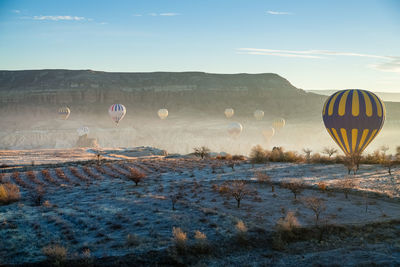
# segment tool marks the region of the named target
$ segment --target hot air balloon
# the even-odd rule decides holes
[[[60,119],[67,120],[70,114],[70,109],[67,107],[65,106],[58,109],[58,115]]]
[[[118,125],[118,123],[122,120],[126,113],[126,109],[124,105],[120,104],[114,104],[110,106],[109,110],[109,114],[114,122]]]
[[[275,130],[279,130],[283,128],[285,125],[285,120],[282,118],[278,118],[280,119],[276,119],[273,123],[273,127]]]
[[[342,90],[335,93],[328,98],[325,103],[322,111],[323,121],[328,132],[332,138],[346,155],[352,158],[354,163],[358,164],[358,160],[361,154],[365,149],[378,134],[383,126],[385,120],[386,112],[384,104],[374,93],[365,90],[355,89]]]
[[[240,123],[236,122],[233,122],[228,125],[228,130],[227,128],[228,133],[231,137],[235,138],[239,137],[243,129],[243,127]]]
[[[158,112],[158,116],[161,117],[159,118],[163,120],[167,118],[168,116],[168,110],[166,109],[159,109]]]
[[[258,120],[262,120],[264,116],[264,111],[260,110],[256,110],[254,113],[254,117]]]
[[[234,114],[234,110],[232,108],[229,108],[225,109],[224,113],[227,119],[228,117],[228,119],[231,118]]]
[[[275,129],[272,127],[262,130],[262,134],[266,140],[268,143],[272,137],[273,137],[275,133]]]
[[[85,126],[83,126],[77,129],[77,131],[79,136],[81,136],[89,134],[89,128]]]

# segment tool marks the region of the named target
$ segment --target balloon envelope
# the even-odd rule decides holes
[[[240,123],[236,122],[233,122],[228,125],[228,129],[227,130],[229,135],[234,138],[239,137],[243,129],[243,127]]]
[[[231,118],[234,114],[234,110],[232,108],[229,108],[225,109],[224,113],[227,118]]]
[[[109,110],[109,114],[114,122],[117,124],[122,120],[126,113],[126,109],[124,105],[120,104],[114,104],[110,106]]]
[[[374,93],[364,90],[354,89],[349,90],[342,90],[335,93],[328,98],[325,103],[322,112],[323,120],[326,128],[331,137],[338,145],[346,155],[351,156],[360,155],[364,150],[378,134],[384,124],[386,113],[384,103]]]
[[[256,110],[254,113],[254,117],[258,120],[262,120],[264,116],[264,111],[260,110]]]
[[[262,133],[265,139],[268,141],[273,137],[275,133],[275,129],[273,127],[269,127],[271,128],[265,129],[263,130]]]
[[[158,115],[160,118],[161,119],[166,119],[168,116],[168,110],[166,109],[159,109],[158,111]]]
[[[278,118],[280,119],[276,119],[273,123],[273,128],[277,130],[278,130],[282,129],[285,125],[285,120],[282,118]]]
[[[68,107],[64,106],[65,107],[61,107],[58,111],[58,115],[60,119],[64,119],[64,120],[68,119],[68,118],[70,114],[70,109]]]
[[[77,131],[79,136],[81,136],[89,134],[89,128],[85,126],[83,126],[77,129]]]

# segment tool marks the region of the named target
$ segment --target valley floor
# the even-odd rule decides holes
[[[237,162],[233,168],[228,161],[201,159],[186,157],[169,158],[161,156],[151,157],[145,156],[103,162],[100,166],[94,162],[62,163],[52,166],[37,166],[4,170],[1,180],[17,184],[21,191],[21,201],[0,207],[0,265],[40,265],[50,261],[44,254],[43,248],[60,246],[66,249],[68,264],[95,265],[134,265],[261,266],[265,265],[288,266],[308,266],[316,264],[332,266],[371,265],[400,265],[400,232],[399,171],[395,170],[389,176],[386,169],[379,166],[362,165],[358,174],[349,176],[357,184],[347,197],[335,184],[347,177],[347,170],[341,165],[331,165],[275,163],[252,165],[245,161]],[[238,209],[235,199],[225,191],[235,180],[245,180],[246,193]],[[305,203],[308,197],[317,197],[325,206],[316,225],[314,213]],[[286,181],[300,181],[307,186],[295,199],[291,191],[282,186]],[[129,178],[129,168],[136,168],[148,176],[136,186]],[[278,229],[289,213],[293,216],[298,226],[289,231]],[[188,237],[182,244],[173,239],[173,227],[180,228]],[[257,173],[267,174],[276,186],[257,180]],[[36,201],[38,189],[44,193],[40,205]],[[316,185],[322,181],[328,186],[325,191]],[[201,239],[195,237],[196,230],[207,236]],[[172,204],[174,198],[178,198],[174,210]]]

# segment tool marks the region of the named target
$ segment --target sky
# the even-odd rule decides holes
[[[400,92],[400,0],[328,0],[324,1],[250,0],[137,0],[133,1],[115,0],[0,0],[0,70],[48,69],[87,69],[116,72],[188,71],[201,71],[215,73],[276,73],[287,79],[296,87],[308,90],[356,88],[385,92]]]

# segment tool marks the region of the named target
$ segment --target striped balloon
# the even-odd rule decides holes
[[[58,114],[61,120],[62,119],[67,120],[70,114],[70,109],[67,107],[65,106],[58,109]]]
[[[114,104],[110,106],[109,110],[109,114],[114,122],[118,125],[118,123],[122,120],[126,113],[126,109],[124,105],[120,104]]]
[[[365,90],[353,89],[348,90],[342,90],[335,93],[328,98],[325,103],[322,111],[323,119],[326,128],[331,137],[338,145],[347,156],[359,156],[378,134],[383,126],[385,120],[386,112],[384,104],[374,93]]]
[[[285,123],[285,119],[281,118],[274,120],[273,124],[272,124],[274,129],[277,130],[278,130],[282,129],[285,125],[286,121]]]

